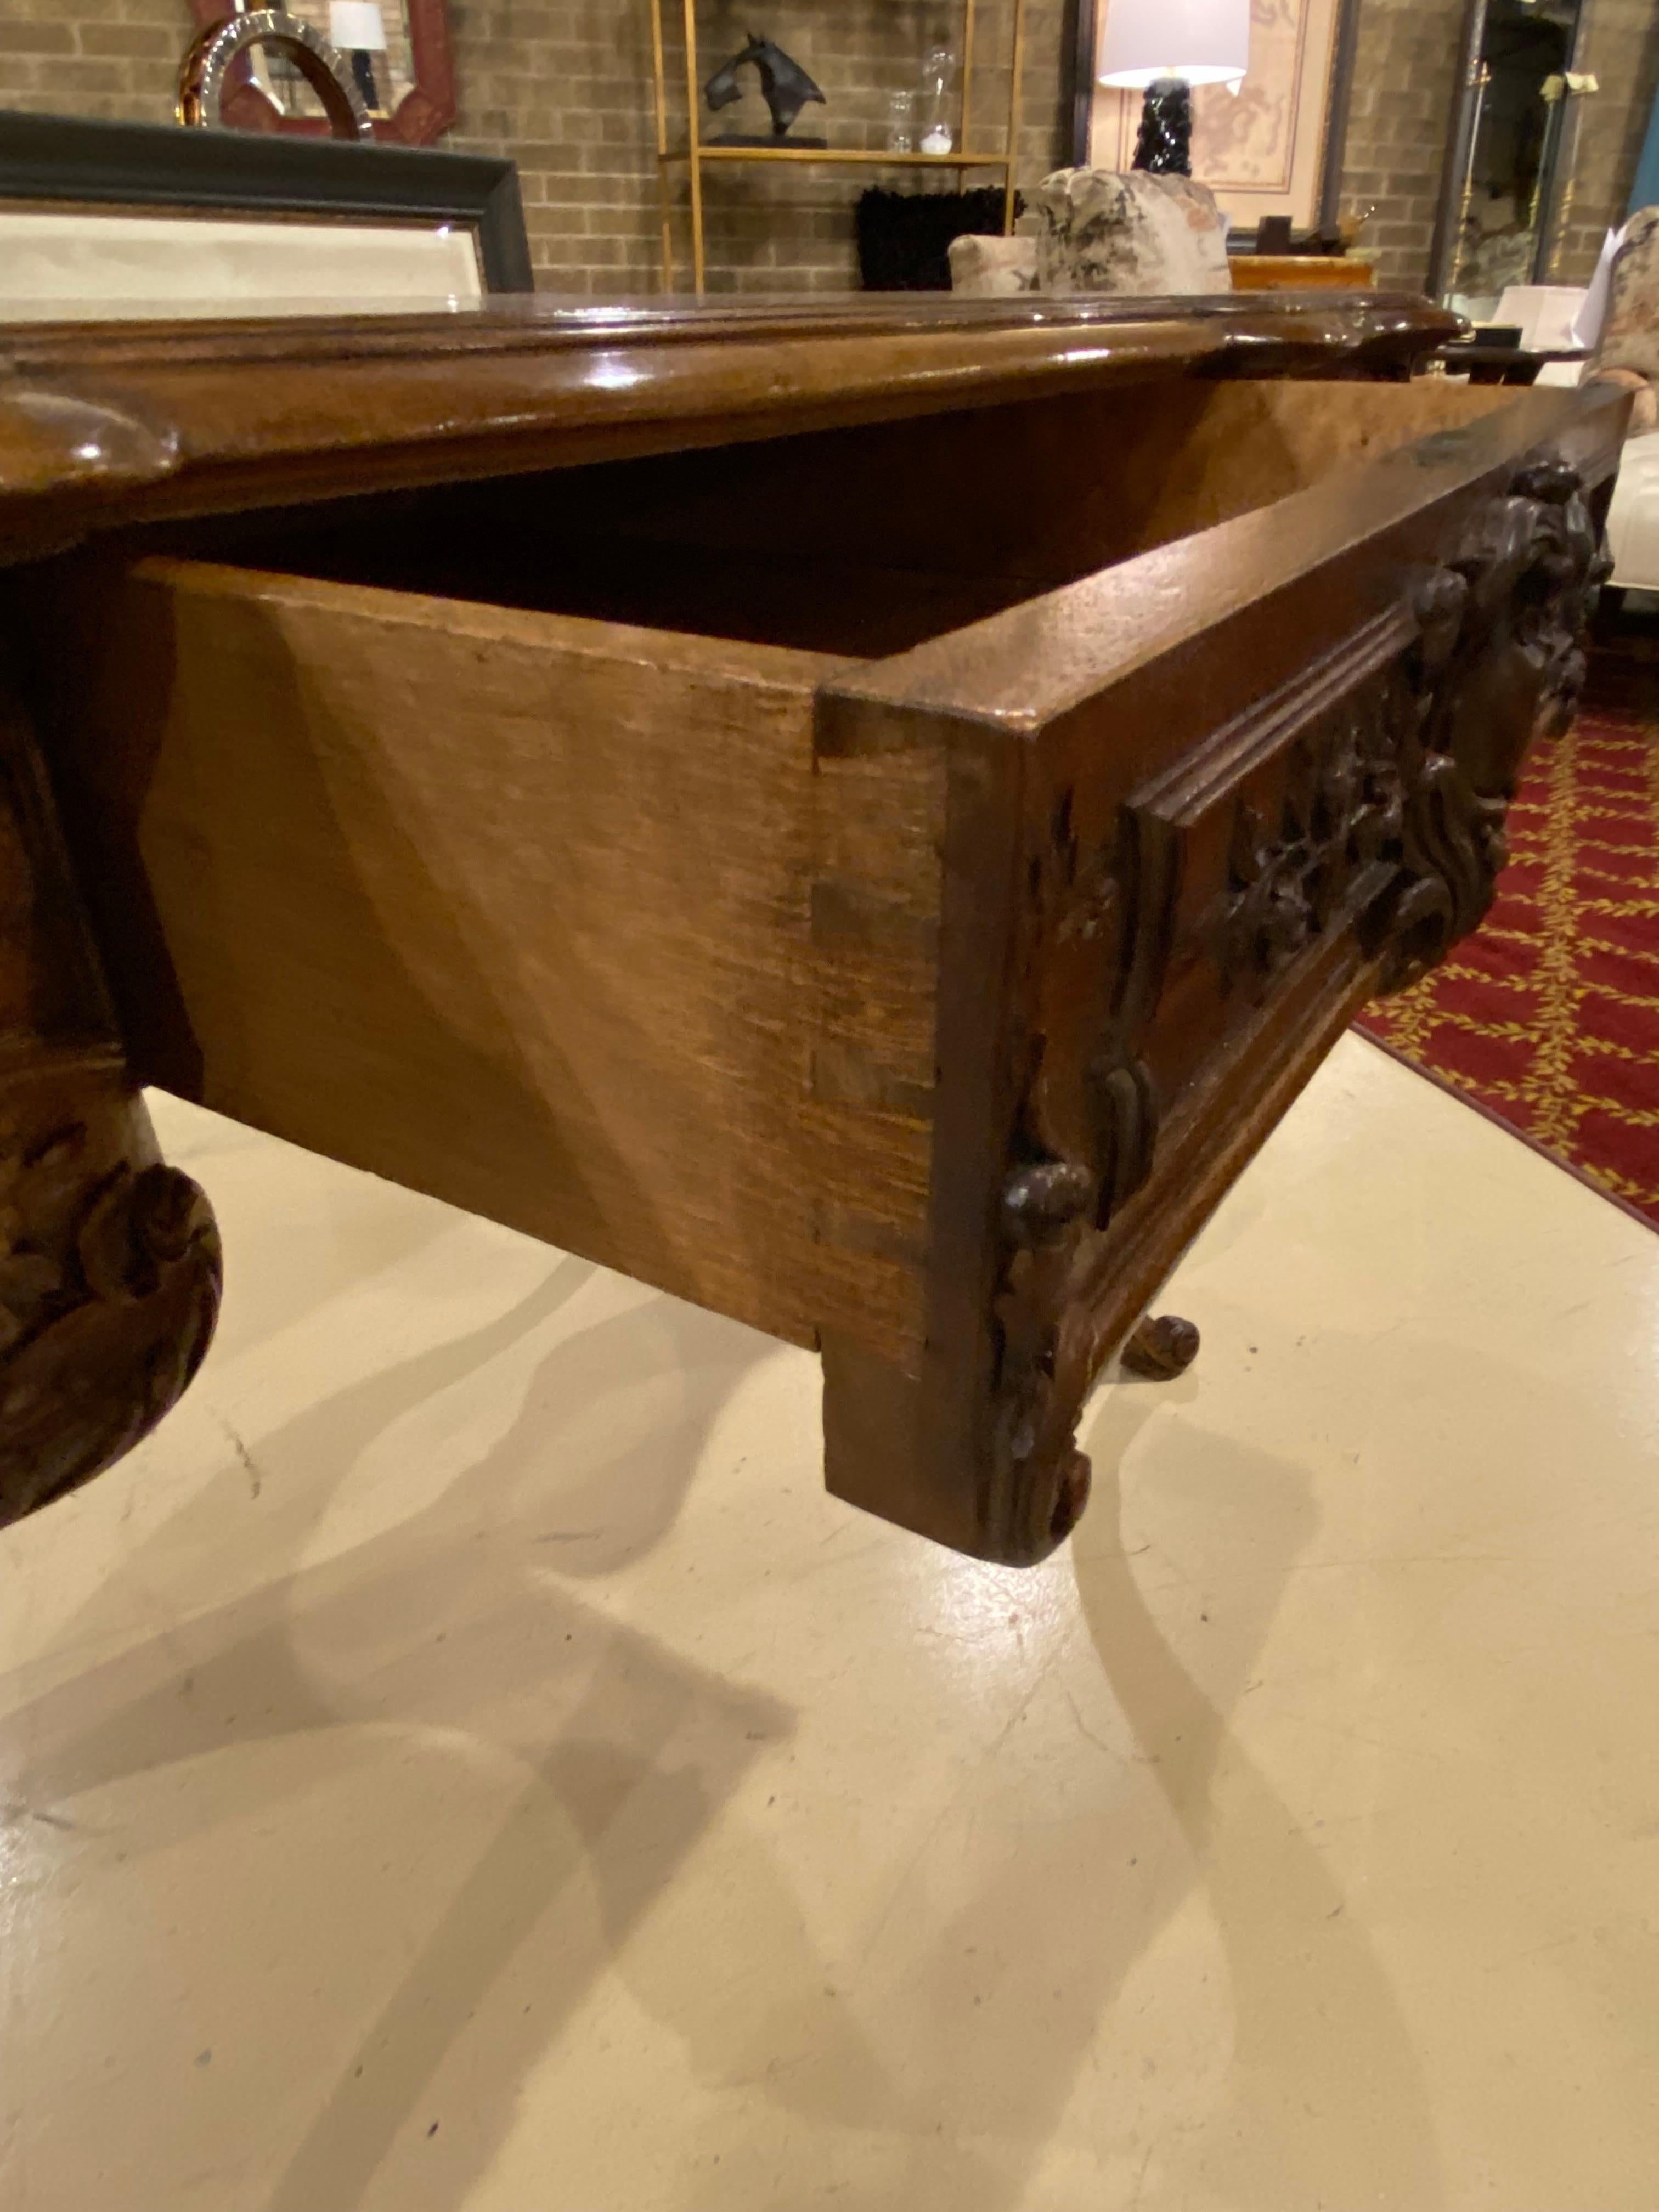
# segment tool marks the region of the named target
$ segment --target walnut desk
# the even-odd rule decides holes
[[[1451,321],[1419,300],[1329,294],[1170,301],[916,301],[582,309],[519,299],[469,314],[15,328],[0,349],[0,550],[5,663],[0,775],[0,1502],[15,1516],[106,1466],[167,1411],[201,1358],[218,1300],[218,1240],[203,1194],[156,1158],[137,1085],[166,1085],[281,1136],[516,1226],[822,1354],[828,1483],[841,1497],[972,1554],[1029,1563],[1064,1537],[1087,1495],[1073,1428],[1092,1377],[1361,1000],[1436,962],[1486,909],[1522,750],[1570,714],[1625,396],[1407,381]],[[1143,1356],[1182,1357],[1178,1328],[1142,1338]]]

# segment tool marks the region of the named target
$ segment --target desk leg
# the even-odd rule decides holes
[[[1144,1316],[1123,1346],[1120,1358],[1122,1367],[1135,1376],[1155,1381],[1170,1381],[1189,1368],[1200,1348],[1200,1332],[1194,1324],[1174,1314]]]
[[[160,1162],[148,1116],[123,1053],[92,938],[72,878],[34,737],[15,702],[0,696],[0,1524],[23,1516],[95,1474],[131,1449],[175,1402],[196,1370],[213,1332],[220,1291],[220,1243],[207,1199],[191,1178]]]

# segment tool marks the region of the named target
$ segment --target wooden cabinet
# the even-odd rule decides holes
[[[20,672],[134,1076],[550,1240],[823,1353],[828,1482],[842,1496],[967,1552],[1024,1563],[1064,1537],[1087,1492],[1073,1430],[1085,1395],[1185,1244],[1366,994],[1419,972],[1485,911],[1520,754],[1577,696],[1581,629],[1625,400],[1390,380],[1445,324],[1419,302],[1014,305],[581,319],[529,309],[434,335],[398,321],[339,334],[332,381],[318,330],[170,337],[42,336],[0,434],[41,448],[42,398],[103,410],[141,458],[89,482],[69,460],[0,481]],[[41,1492],[0,1440],[0,1470],[21,1504]]]

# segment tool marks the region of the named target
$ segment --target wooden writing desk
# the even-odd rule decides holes
[[[161,1084],[286,1138],[513,1224],[823,1354],[828,1482],[839,1495],[971,1553],[1031,1562],[1066,1534],[1087,1492],[1073,1432],[1085,1392],[1184,1246],[1363,1000],[1437,961],[1486,909],[1521,751],[1571,711],[1600,522],[1627,402],[1617,392],[1510,392],[1401,380],[1451,323],[1422,302],[1371,295],[1155,302],[921,301],[573,310],[520,300],[467,315],[15,330],[0,383],[0,532],[8,665],[0,828],[0,1498],[21,1513],[107,1464],[167,1410],[206,1346],[217,1296],[217,1240],[202,1194],[155,1159],[135,1085]]]

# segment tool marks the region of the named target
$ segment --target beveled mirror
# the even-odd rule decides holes
[[[303,20],[342,55],[368,107],[376,138],[410,144],[428,143],[441,136],[454,120],[455,91],[447,0],[283,0],[289,12]],[[224,121],[236,129],[325,137],[330,128],[317,94],[289,58],[256,49],[236,64],[236,81],[223,105]],[[205,26],[240,10],[240,0],[191,0],[198,23]]]

